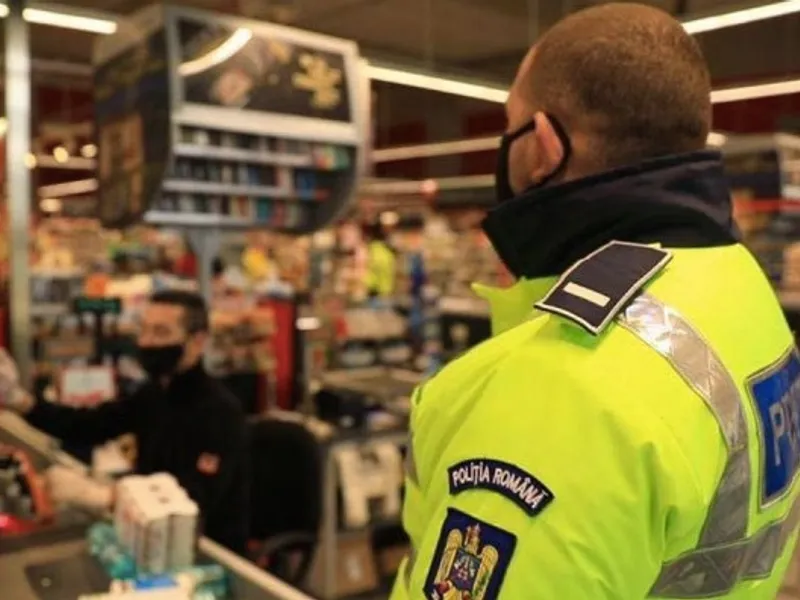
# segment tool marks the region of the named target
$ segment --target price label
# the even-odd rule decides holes
[[[75,407],[92,407],[114,398],[116,394],[116,388],[113,369],[107,366],[93,366],[91,367],[68,367],[62,372],[60,382],[60,399],[62,404]]]

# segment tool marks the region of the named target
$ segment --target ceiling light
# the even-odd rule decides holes
[[[81,147],[80,153],[83,157],[89,159],[95,158],[97,156],[98,150],[97,146],[94,144],[86,144]]]
[[[787,0],[745,9],[737,10],[713,16],[690,20],[683,23],[684,29],[691,34],[696,34],[745,24],[778,17],[800,12],[800,0]]]
[[[307,316],[297,318],[296,323],[296,328],[300,331],[313,331],[319,329],[321,326],[321,320],[317,317]]]
[[[39,202],[39,207],[42,212],[51,213],[60,212],[62,208],[62,201],[57,198],[44,198]]]
[[[498,86],[479,84],[457,79],[415,72],[368,63],[367,68],[368,77],[373,80],[399,85],[423,89],[499,103],[504,103],[508,96],[508,91]]]
[[[32,169],[36,168],[38,162],[36,156],[32,153],[27,153],[24,158],[24,162],[27,168]]]
[[[721,133],[711,131],[708,136],[706,143],[709,146],[719,147],[724,145],[728,139],[726,135]]]
[[[61,10],[51,10],[35,8],[25,8],[22,15],[26,21],[31,23],[78,30],[93,33],[108,35],[117,32],[117,23],[113,19],[93,17],[72,12],[65,12]],[[0,3],[0,18],[7,18],[9,10],[7,5]]]
[[[800,79],[777,82],[751,85],[725,89],[716,90],[712,92],[711,97],[712,103],[716,104],[756,99],[760,98],[794,94],[800,93]]]
[[[385,226],[390,227],[396,226],[399,222],[400,218],[398,213],[394,211],[390,211],[381,213],[379,220],[381,224]]]
[[[53,156],[57,162],[61,163],[65,163],[70,159],[70,155],[67,149],[63,146],[56,146],[52,152]]]

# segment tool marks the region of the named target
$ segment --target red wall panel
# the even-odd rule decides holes
[[[465,138],[487,137],[497,135],[499,144],[499,136],[505,130],[506,124],[505,109],[498,104],[498,107],[476,113],[468,114],[463,118],[463,134]],[[466,175],[494,173],[496,162],[496,150],[464,154],[461,159],[461,174]]]
[[[427,126],[423,120],[418,121],[396,124],[389,127],[377,129],[375,142],[377,148],[422,144],[428,142]],[[425,179],[428,175],[428,159],[424,158],[408,160],[395,162],[379,163],[375,165],[375,174],[379,177],[416,179]]]
[[[782,126],[781,120],[791,118],[800,119],[800,94],[779,96],[757,99],[748,101],[720,104],[714,105],[713,124],[714,128],[720,131],[744,134],[751,133],[769,133],[779,130]]]
[[[39,85],[35,87],[32,94],[32,101],[36,117],[39,122],[46,121],[79,122],[93,119],[93,100],[91,91]]]

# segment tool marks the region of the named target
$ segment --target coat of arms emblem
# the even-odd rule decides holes
[[[490,545],[481,545],[481,524],[475,523],[464,530],[452,529],[447,535],[446,541],[434,580],[434,597],[443,600],[483,600],[493,573],[498,564],[500,556],[498,549]]]

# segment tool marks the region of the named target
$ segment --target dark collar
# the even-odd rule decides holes
[[[209,377],[204,368],[202,362],[185,371],[176,375],[170,382],[166,390],[166,397],[168,401],[181,403],[186,402],[193,402],[199,399],[202,395],[206,393]]]
[[[728,245],[738,241],[732,215],[730,196],[719,152],[700,151],[687,154],[661,158],[548,188],[528,191],[490,211],[483,223],[483,228],[503,262],[516,277],[533,278],[558,275],[578,260],[610,241],[616,240],[640,243],[660,243],[668,247],[702,247]]]

